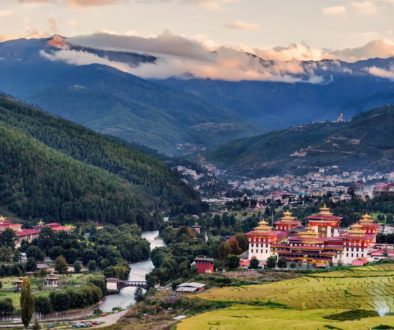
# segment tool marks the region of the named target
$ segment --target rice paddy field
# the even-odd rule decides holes
[[[228,287],[220,289],[212,289],[198,295],[201,299],[234,302],[234,306],[229,309],[212,312],[185,320],[178,325],[179,330],[206,329],[237,329],[241,326],[246,329],[322,329],[326,325],[334,329],[370,329],[383,323],[394,327],[394,264],[377,265],[324,273],[315,274],[299,278],[269,284],[238,287]],[[393,316],[372,317],[358,321],[337,321],[335,326],[331,320],[323,319],[324,316],[357,309],[377,311],[383,314],[393,313]],[[270,308],[236,304],[247,302],[270,302],[283,305],[292,309]],[[371,327],[365,325],[366,320]]]

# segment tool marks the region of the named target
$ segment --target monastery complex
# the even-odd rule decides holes
[[[371,217],[366,213],[359,222],[353,225],[347,230],[341,230],[340,226],[342,218],[333,215],[328,208],[325,206],[320,209],[320,214],[307,217],[308,223],[308,227],[302,227],[301,222],[296,220],[289,211],[285,212],[283,217],[278,221],[274,223],[274,228],[269,226],[265,220],[259,222],[259,226],[254,228],[254,230],[246,234],[249,242],[249,258],[255,258],[264,263],[269,257],[274,256],[278,259],[284,257],[289,261],[301,262],[304,264],[327,264],[331,261],[336,265],[340,259],[343,264],[353,264],[355,265],[373,260],[373,253],[375,250],[376,240],[376,236],[379,225],[374,223]]]

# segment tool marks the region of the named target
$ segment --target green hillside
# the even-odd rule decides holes
[[[217,166],[228,170],[230,175],[245,175],[251,177],[256,177],[279,174],[289,171],[297,173],[304,173],[317,166],[337,165],[347,169],[373,169],[388,170],[394,168],[394,142],[392,138],[394,134],[394,106],[390,106],[362,113],[355,117],[350,122],[338,123],[328,122],[303,125],[288,129],[230,142],[223,146],[215,148],[194,155],[189,159],[203,163],[212,163]],[[305,157],[292,157],[291,154],[302,149],[306,152]]]
[[[126,222],[144,224],[147,212],[156,208],[162,209],[199,199],[197,194],[181,182],[177,174],[156,158],[137,151],[114,139],[101,135],[81,126],[19,103],[0,98],[0,207],[8,209],[16,215],[25,219],[43,218],[48,221],[72,222],[90,219],[119,224]]]

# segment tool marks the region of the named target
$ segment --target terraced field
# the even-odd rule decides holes
[[[236,305],[226,309],[204,314],[184,320],[177,326],[177,330],[238,330],[242,329],[247,330],[318,330],[339,329],[354,330],[358,329],[369,330],[380,325],[388,325],[383,329],[390,329],[390,326],[394,328],[394,316],[377,317],[373,317],[356,321],[333,321],[325,319],[324,316],[330,313],[335,313],[337,310],[310,310],[306,311],[294,310],[273,309],[242,305]]]
[[[246,302],[250,301],[271,302],[285,305],[296,310],[272,309],[247,306],[235,306],[231,309],[205,314],[201,321],[208,322],[208,318],[204,319],[214,313],[217,321],[227,325],[222,328],[221,323],[211,327],[202,327],[198,329],[237,329],[231,326],[232,322],[239,322],[242,315],[246,318],[263,318],[267,323],[266,327],[259,325],[258,329],[299,329],[296,327],[270,327],[265,315],[274,315],[273,324],[280,322],[289,322],[295,326],[299,323],[287,319],[292,315],[296,318],[302,315],[309,317],[319,323],[322,316],[329,314],[333,314],[352,309],[374,310],[385,314],[394,312],[394,264],[378,265],[333,272],[321,273],[290,280],[269,284],[238,287],[231,287],[220,289],[212,289],[199,295],[203,299],[221,301]],[[184,327],[185,324],[192,324],[187,319],[179,325],[177,329],[196,329],[193,327]],[[238,319],[233,317],[233,310],[244,311]],[[304,325],[302,329],[318,329],[320,326]],[[242,320],[242,325],[249,329],[253,329],[250,324],[244,324],[248,320]],[[393,321],[394,328],[394,316],[387,316],[389,322]],[[190,320],[199,320],[199,316]],[[324,325],[329,324],[326,319]],[[381,322],[382,317],[377,319]]]

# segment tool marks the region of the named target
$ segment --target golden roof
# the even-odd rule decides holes
[[[324,207],[320,208],[320,210],[319,215],[323,215],[328,216],[332,215],[332,213],[328,211],[330,211],[330,209],[326,207],[326,204],[324,204]]]
[[[272,229],[272,227],[268,226],[268,223],[264,220],[263,220],[258,223],[260,225],[257,227],[253,228],[254,230],[255,231],[259,233],[266,233],[271,231]]]
[[[355,235],[360,236],[365,234],[365,230],[363,230],[361,225],[357,223],[353,225],[351,225],[351,229],[348,230],[348,234],[352,235],[350,236]]]
[[[284,217],[283,217],[279,220],[284,221],[294,221],[295,217],[292,217],[292,213],[288,211],[287,210],[284,214]]]
[[[319,236],[320,235],[316,232],[315,231],[312,227],[307,227],[306,230],[306,232],[300,232],[299,235],[300,237],[305,238],[318,238]]]
[[[373,223],[373,220],[371,216],[367,214],[366,214],[364,215],[363,215],[361,220],[358,222],[365,223]]]
[[[6,220],[1,214],[0,216],[0,220]]]

